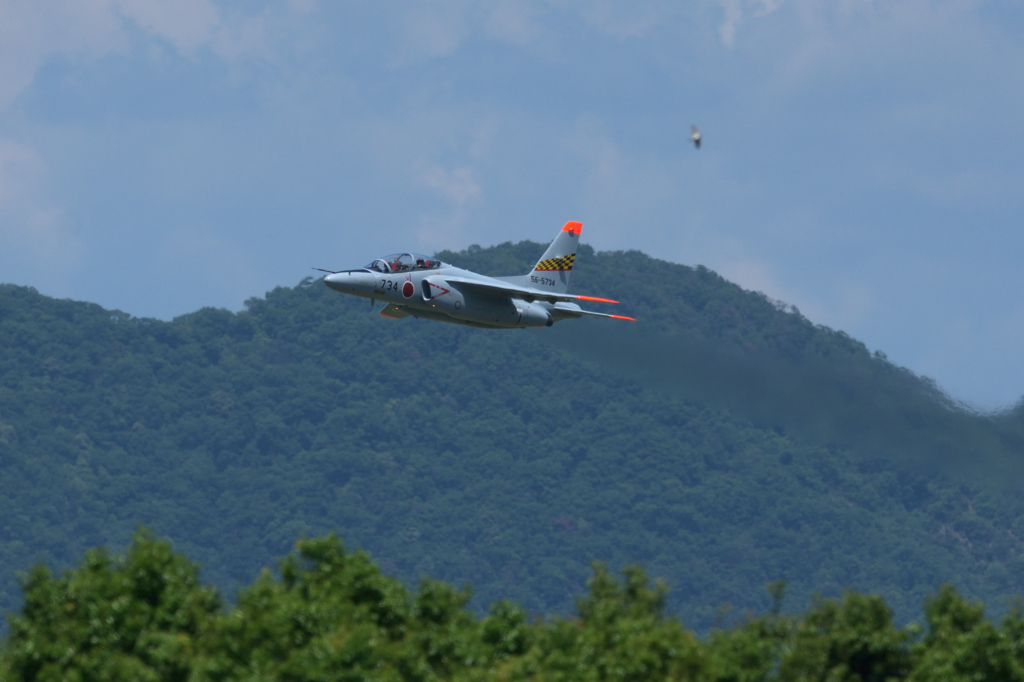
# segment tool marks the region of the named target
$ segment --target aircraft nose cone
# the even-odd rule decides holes
[[[324,283],[330,288],[335,290],[342,291],[344,290],[344,282],[348,277],[348,273],[334,273],[326,275],[323,279]]]
[[[358,272],[347,271],[329,274],[324,277],[324,283],[333,290],[345,293],[364,293],[368,288],[372,288],[373,280],[372,276],[365,272]]]

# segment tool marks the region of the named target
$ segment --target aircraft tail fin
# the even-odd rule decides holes
[[[527,287],[558,293],[566,293],[581,233],[582,223],[574,221],[566,223],[558,235],[549,246],[533,269],[526,275],[502,277],[496,279]]]
[[[582,228],[582,223],[574,221],[568,221],[558,235],[549,246],[533,269],[526,277],[530,282],[532,286],[543,289],[551,288],[558,293],[563,293],[567,291],[569,280],[573,266]],[[533,279],[537,277],[540,281]]]

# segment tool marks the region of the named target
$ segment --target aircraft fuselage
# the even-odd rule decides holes
[[[533,268],[523,276],[489,277],[449,265],[432,256],[410,253],[398,253],[376,259],[363,268],[329,273],[323,280],[334,291],[388,303],[380,314],[393,318],[416,317],[476,327],[503,329],[551,326],[556,321],[590,316],[629,320],[634,318],[582,310],[575,301],[618,303],[610,299],[566,293],[574,264],[582,223],[568,221]]]
[[[467,278],[483,283],[492,282],[499,287],[506,282],[449,266],[444,268],[408,272],[386,273],[363,269],[333,273],[324,278],[325,284],[333,290],[365,298],[385,301],[401,309],[396,311],[389,305],[381,314],[392,317],[404,317],[403,313],[416,317],[472,326],[491,328],[520,328],[549,326],[559,319],[574,316],[569,309],[556,309],[555,305],[541,301],[528,301],[510,296],[494,296],[477,294],[469,287],[448,281],[452,278]]]

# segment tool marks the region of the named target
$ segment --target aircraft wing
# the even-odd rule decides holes
[[[512,284],[478,280],[459,277],[445,277],[446,282],[468,289],[480,294],[492,296],[510,296],[530,302],[539,301],[545,301],[550,303],[582,301],[593,301],[611,303],[618,303],[618,301],[602,298],[559,293],[546,292],[526,287],[522,287]]]
[[[379,312],[383,316],[398,319],[406,317],[410,315],[403,307],[393,304],[389,304]]]

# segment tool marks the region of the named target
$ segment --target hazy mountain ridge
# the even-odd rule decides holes
[[[352,545],[368,547],[386,570],[410,581],[422,574],[475,585],[480,604],[511,596],[533,611],[565,611],[582,588],[592,559],[641,562],[673,587],[668,603],[690,623],[706,627],[719,605],[765,606],[764,582],[788,578],[794,600],[848,586],[881,591],[904,618],[920,605],[922,595],[946,580],[993,605],[1023,588],[1024,510],[1011,496],[953,482],[867,452],[887,431],[860,440],[815,416],[794,419],[787,410],[815,403],[821,412],[871,394],[870,416],[891,403],[893,415],[915,410],[963,438],[979,433],[1004,445],[1006,434],[977,416],[953,411],[934,385],[869,353],[864,346],[702,269],[671,264],[636,253],[598,253],[584,247],[577,261],[572,290],[619,298],[621,311],[641,319],[629,327],[598,320],[563,323],[550,330],[484,332],[413,320],[393,321],[369,313],[367,303],[329,292],[315,279],[250,300],[242,313],[207,309],[166,322],[140,319],[89,304],[49,299],[22,287],[0,286],[0,508],[5,512],[0,547],[6,606],[16,602],[13,574],[38,557],[64,565],[95,543],[121,544],[140,520],[185,548],[221,586],[245,583],[303,534],[335,530]],[[544,247],[522,243],[441,255],[453,262],[504,275],[526,270]],[[787,381],[788,398],[770,383],[751,391],[748,384],[789,375],[793,365],[814,369]],[[922,427],[910,425],[905,440],[916,442]],[[814,389],[828,400],[799,394]]]

